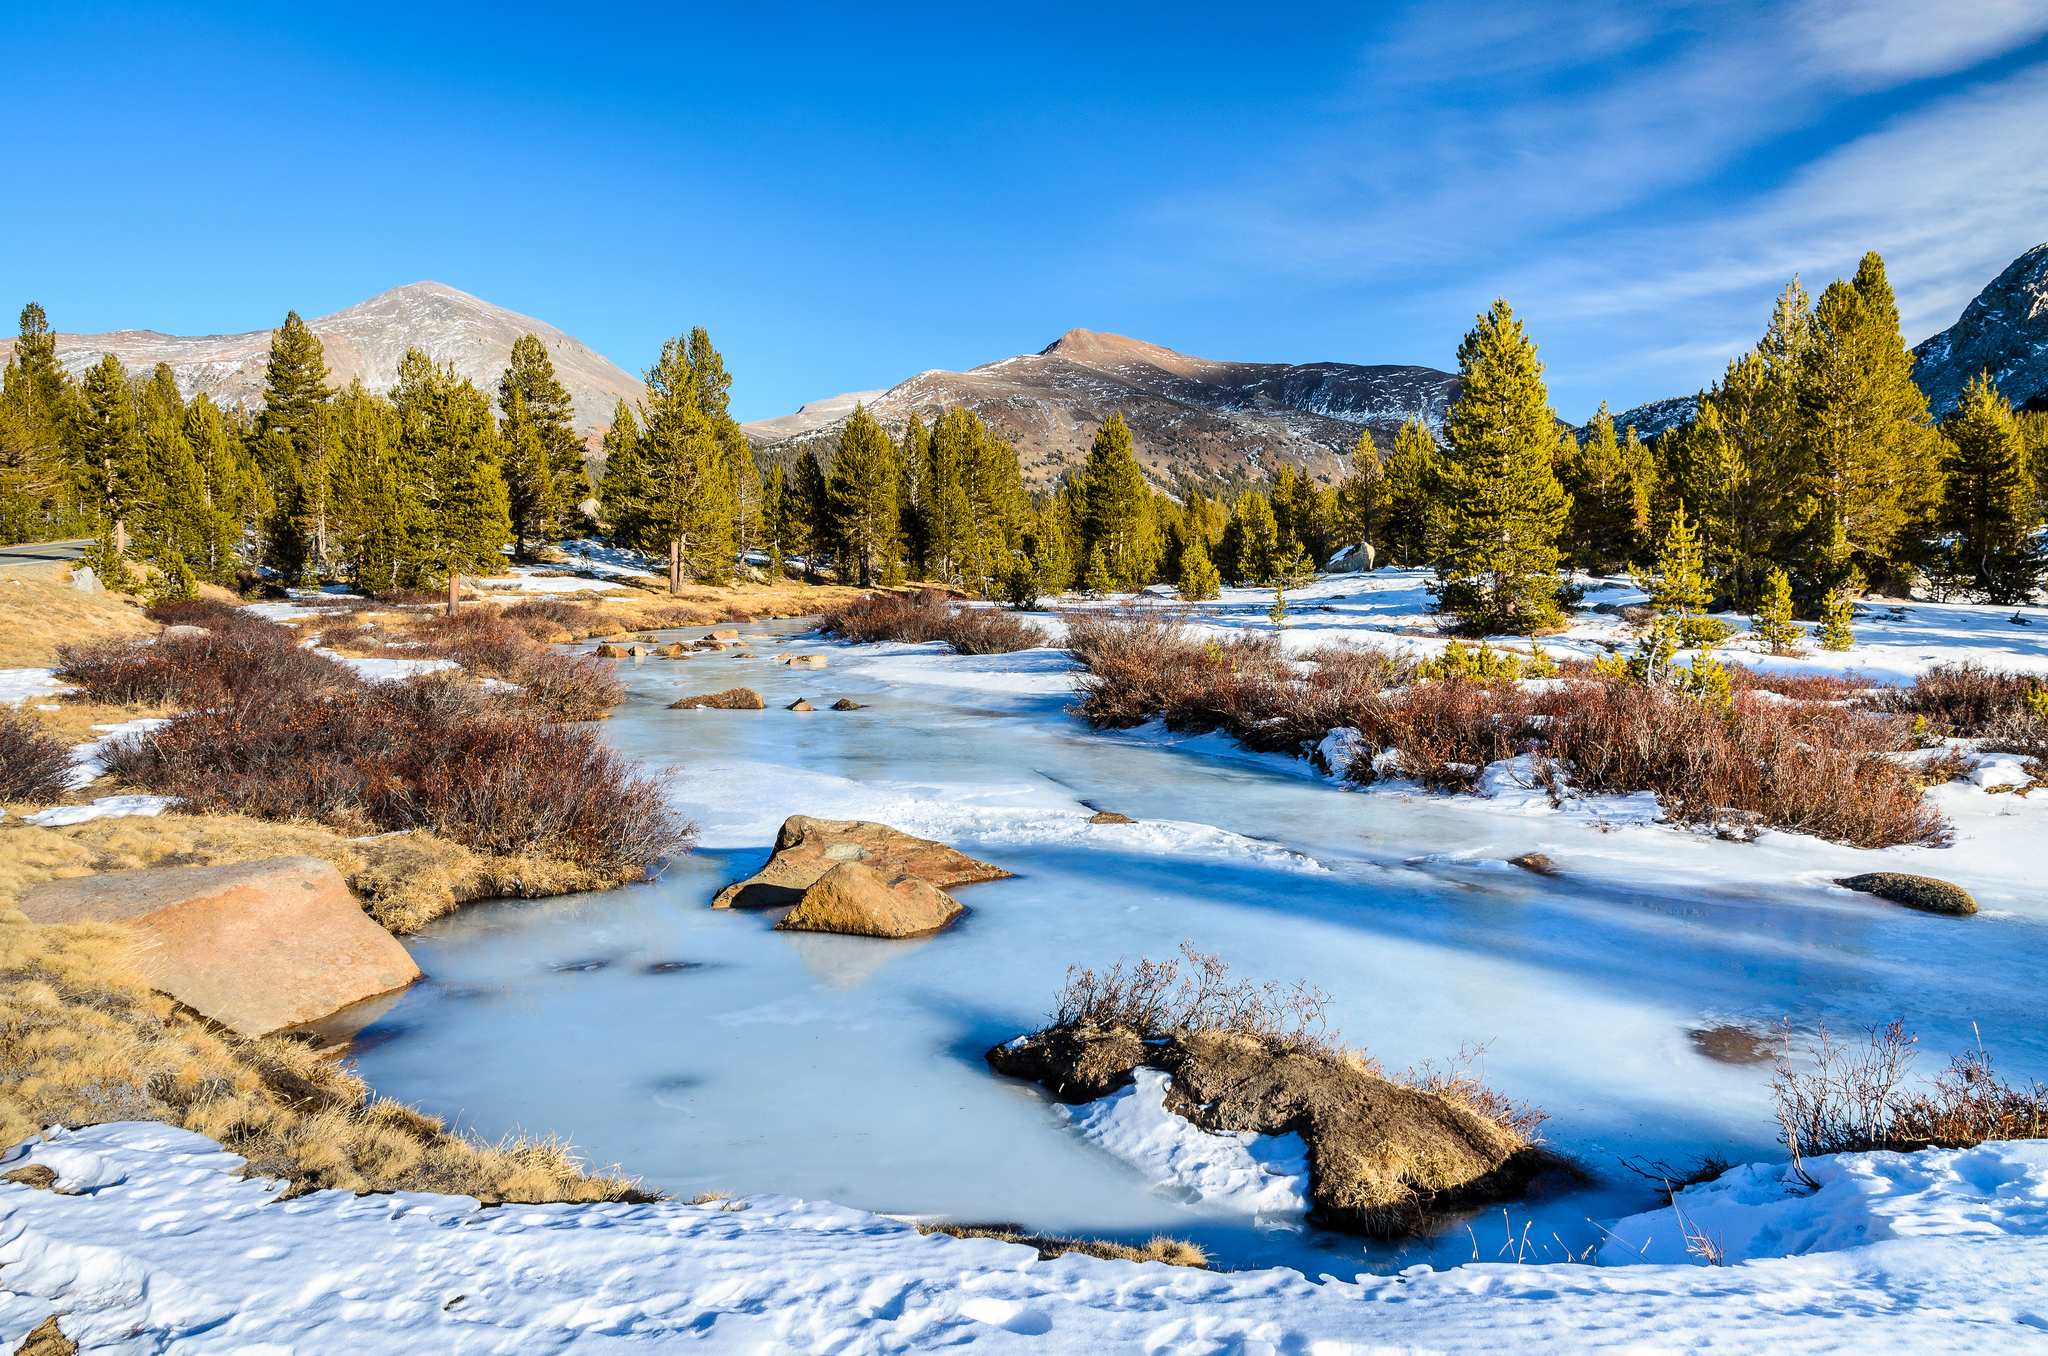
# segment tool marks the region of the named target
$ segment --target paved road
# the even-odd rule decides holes
[[[54,561],[69,561],[78,559],[86,549],[94,544],[94,538],[0,546],[0,566],[18,565]]]

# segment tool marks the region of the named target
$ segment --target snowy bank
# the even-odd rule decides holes
[[[479,1353],[515,1350],[644,1351],[667,1342],[713,1352],[993,1350],[1312,1353],[1669,1350],[1917,1352],[2048,1348],[2048,1251],[2040,1206],[2048,1187],[2048,1145],[1999,1145],[1952,1156],[1905,1184],[1886,1155],[1848,1156],[1834,1180],[1871,1185],[1801,1198],[1814,1226],[1808,1251],[1721,1267],[1673,1263],[1592,1266],[1483,1263],[1316,1284],[1287,1268],[1225,1273],[1067,1256],[1041,1264],[1030,1247],[925,1234],[884,1216],[781,1196],[690,1204],[478,1206],[467,1197],[325,1191],[278,1203],[275,1184],[235,1176],[243,1161],[193,1133],[144,1122],[57,1133],[8,1155],[7,1170],[39,1164],[55,1171],[60,1192],[0,1185],[0,1339],[9,1349],[52,1312],[80,1348],[119,1353]],[[1883,1231],[1856,1232],[1859,1218],[1901,1194],[1882,1184],[1902,1183],[1918,1204]]]

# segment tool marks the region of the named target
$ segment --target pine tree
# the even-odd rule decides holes
[[[1637,582],[1648,596],[1650,605],[1661,611],[1676,614],[1680,619],[1705,610],[1711,602],[1712,588],[1706,576],[1697,535],[1681,504],[1676,508],[1657,557],[1655,573],[1649,578]]]
[[[2003,605],[2030,601],[2042,578],[2045,559],[2034,532],[2042,524],[2037,486],[2027,447],[2011,410],[1986,373],[1969,382],[1960,405],[1943,427],[1946,446],[1943,468],[1945,488],[1939,528],[1950,539],[1945,553],[1952,572],[1969,578],[1971,585],[1991,603]]]
[[[221,412],[206,393],[200,392],[186,405],[183,432],[202,473],[208,514],[206,539],[198,555],[187,559],[206,577],[220,584],[233,580],[241,560],[242,543],[249,530],[273,511],[274,503],[246,443],[229,430]]]
[[[870,588],[896,558],[900,517],[896,500],[899,481],[894,445],[863,405],[858,404],[844,431],[828,487],[833,538],[842,556],[852,564],[858,585]]]
[[[1837,587],[1853,573],[1875,579],[1899,579],[1910,567],[1939,496],[1939,455],[1924,396],[1910,376],[1913,360],[1900,332],[1898,313],[1879,256],[1867,253],[1853,282],[1835,281],[1824,291],[1814,311],[1812,342],[1805,351],[1798,387],[1800,423],[1816,512],[1806,528],[1802,552],[1810,577],[1820,586]]]
[[[1551,462],[1558,440],[1535,348],[1503,299],[1497,301],[1459,345],[1460,395],[1447,420],[1449,448],[1441,471],[1444,549],[1432,589],[1440,609],[1457,617],[1463,628],[1474,633],[1525,632],[1560,621],[1557,539],[1572,505],[1556,479]]]
[[[259,433],[281,432],[288,438],[301,461],[311,456],[318,414],[334,391],[326,385],[329,373],[321,343],[294,311],[289,311],[283,326],[273,331],[265,377],[265,405],[258,422]]]
[[[701,405],[706,388],[690,360],[687,340],[667,340],[657,365],[646,373],[648,396],[638,448],[644,488],[636,547],[668,555],[673,563],[670,588],[679,590],[682,576],[723,580],[734,556],[731,474],[716,426]],[[709,390],[722,399],[721,369],[711,374]]]
[[[192,600],[199,597],[196,577],[181,553],[169,550],[159,563],[159,574],[150,582],[145,595],[151,603]]]
[[[622,398],[616,402],[611,422],[602,439],[604,466],[597,489],[600,512],[608,526],[613,544],[637,548],[643,536],[647,487],[641,456],[638,423],[633,410]]]
[[[762,540],[767,558],[767,571],[771,583],[784,579],[787,536],[783,505],[786,475],[781,463],[771,465],[762,487],[760,512]]]
[[[1389,559],[1383,526],[1388,503],[1388,477],[1371,433],[1368,429],[1360,434],[1351,454],[1351,470],[1336,492],[1336,533],[1348,544],[1368,543],[1382,560]]]
[[[1597,573],[1610,573],[1639,559],[1648,536],[1650,496],[1648,456],[1630,427],[1625,440],[1619,436],[1604,400],[1589,424],[1585,441],[1568,439],[1558,476],[1573,502],[1566,536],[1578,567]]]
[[[488,398],[450,365],[436,364],[419,349],[410,349],[401,359],[391,399],[397,414],[397,463],[403,468],[402,479],[416,489],[419,513],[406,547],[405,584],[416,587],[447,581],[453,572],[490,572],[502,567],[501,548],[513,541],[509,494],[500,469],[500,449]]]
[[[530,332],[517,339],[497,389],[507,482],[520,552],[529,553],[558,535],[566,518],[587,493],[588,481],[582,455],[582,440],[575,435],[573,400],[558,378],[544,342]]]
[[[392,405],[368,392],[358,377],[331,405],[329,434],[329,518],[330,548],[357,588],[373,592],[399,588],[411,554],[410,541],[422,515],[407,486],[401,484],[393,463],[397,418]]]
[[[798,458],[790,510],[800,525],[806,576],[816,573],[816,557],[829,551],[832,531],[829,484],[813,452],[806,451]]]
[[[1842,585],[1830,591],[1823,606],[1821,626],[1816,636],[1822,648],[1832,651],[1846,651],[1854,646],[1855,638],[1852,627],[1853,603],[1848,586]]]
[[[255,456],[273,496],[273,512],[266,526],[266,560],[295,583],[317,571],[325,556],[326,473],[320,441],[323,411],[333,391],[325,384],[329,375],[321,343],[293,310],[272,335],[265,377],[265,404],[255,426]]]
[[[1805,631],[1793,620],[1793,602],[1789,578],[1783,569],[1774,569],[1766,581],[1763,598],[1753,616],[1752,633],[1775,656],[1798,655]]]
[[[1083,581],[1083,589],[1092,596],[1103,597],[1116,591],[1116,582],[1110,571],[1107,554],[1101,541],[1097,540],[1089,546]]]
[[[205,477],[187,433],[187,411],[168,364],[159,363],[138,398],[138,436],[141,447],[134,523],[143,550],[160,560],[171,554],[203,560],[209,541],[218,536],[212,517]]]
[[[1148,492],[1142,472],[1133,453],[1131,435],[1121,413],[1111,415],[1097,430],[1083,474],[1085,505],[1083,531],[1091,561],[1096,547],[1101,549],[1109,577],[1120,587],[1137,587],[1145,583],[1154,564],[1145,539],[1145,509]]]
[[[145,475],[137,427],[138,416],[125,372],[110,352],[86,372],[71,407],[66,443],[77,476],[80,497],[93,514],[109,526],[116,555],[125,555],[128,516],[133,512]]]
[[[1188,541],[1182,552],[1177,580],[1177,589],[1182,599],[1193,601],[1212,599],[1218,596],[1221,582],[1219,574],[1212,562],[1201,539],[1197,536]]]
[[[1406,568],[1431,560],[1436,554],[1435,507],[1442,456],[1433,436],[1419,418],[1409,418],[1397,433],[1393,452],[1385,464],[1385,502],[1381,530],[1386,557]]]
[[[1063,593],[1072,584],[1074,571],[1068,534],[1057,499],[1048,498],[1031,516],[1023,532],[1022,549],[1031,566],[1040,595]]]

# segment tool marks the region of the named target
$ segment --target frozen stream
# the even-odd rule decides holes
[[[1158,1230],[1202,1240],[1227,1266],[1276,1261],[1349,1275],[1366,1249],[1360,1241],[1204,1209],[1157,1190],[1081,1138],[1036,1089],[992,1076],[980,1058],[986,1046],[1039,1026],[1067,966],[1171,954],[1185,937],[1254,979],[1309,979],[1331,992],[1342,1031],[1393,1070],[1484,1043],[1486,1076],[1552,1113],[1548,1137],[1599,1180],[1367,1258],[1374,1268],[1492,1256],[1530,1220],[1524,1257],[1556,1261],[1599,1240],[1594,1225],[1653,1203],[1616,1159],[1778,1158],[1764,1064],[1733,1065],[1702,1055],[1690,1032],[1786,1019],[1846,1028],[1902,1013],[1921,1034],[1927,1072],[1980,1026],[2010,1074],[2048,1074],[2039,998],[2048,910],[1992,907],[1971,920],[1934,919],[1823,886],[1866,855],[1773,834],[1749,846],[1614,817],[1523,813],[1391,792],[1347,793],[1290,761],[1242,755],[1222,740],[1095,734],[1067,714],[1066,657],[1053,650],[977,659],[934,653],[939,647],[846,647],[799,640],[735,657],[622,663],[633,693],[605,729],[625,752],[679,769],[678,795],[702,829],[699,851],[652,884],[605,894],[470,906],[412,943],[427,977],[365,1035],[360,1068],[376,1089],[482,1130],[554,1133],[672,1193],[778,1191],[877,1210],[1140,1239]],[[707,908],[716,888],[759,867],[784,816],[874,819],[955,844],[1018,875],[958,892],[972,912],[948,933],[912,943],[774,933],[766,916]],[[667,711],[674,697],[742,683],[765,693],[765,712]],[[1546,851],[1569,875],[1549,880],[1503,865],[1504,857]],[[823,649],[829,669],[791,672],[765,658],[784,649]],[[1136,817],[1138,826],[1087,826],[1091,806]],[[871,704],[857,713],[822,710],[842,695]],[[742,628],[760,636],[790,636],[788,623]],[[780,709],[800,695],[822,708],[808,715]]]

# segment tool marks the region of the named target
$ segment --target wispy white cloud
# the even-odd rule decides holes
[[[2048,0],[1976,0],[1972,3],[1929,3],[1925,0],[1843,0],[1811,4],[1798,14],[1796,23],[1819,58],[1845,78],[1882,86],[1896,80],[1946,74],[2004,52],[2048,32]]]

